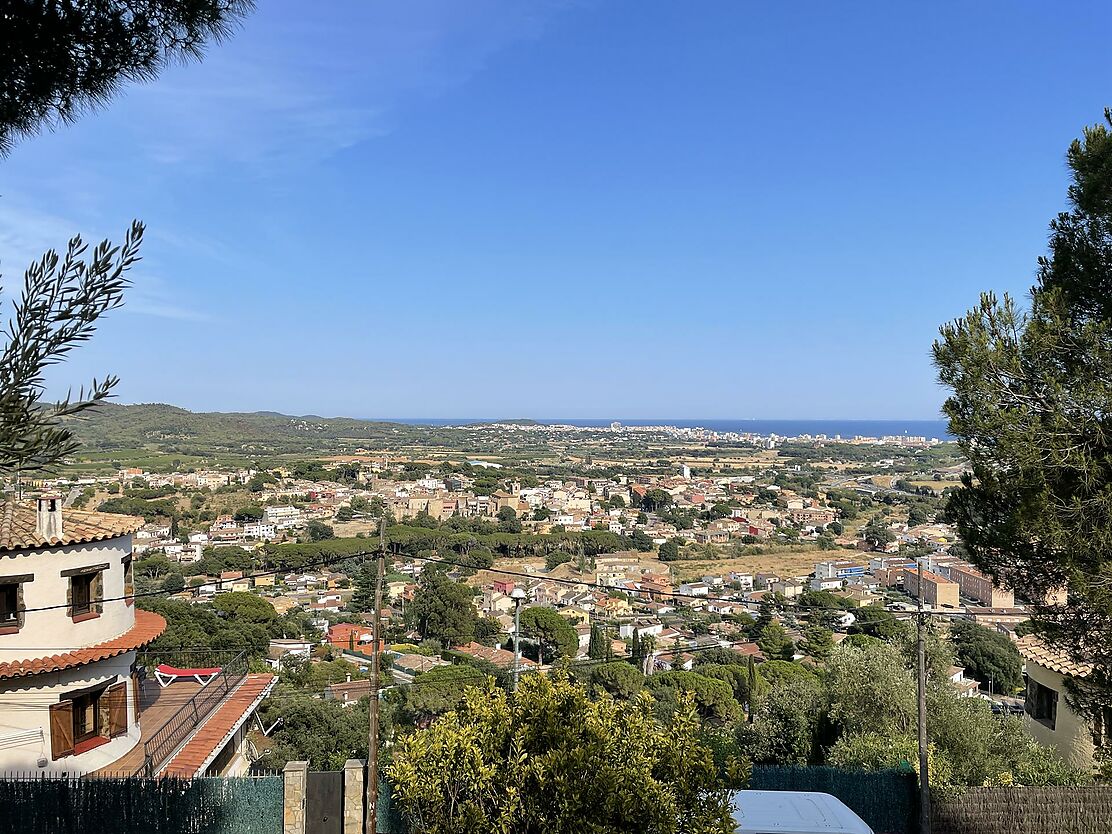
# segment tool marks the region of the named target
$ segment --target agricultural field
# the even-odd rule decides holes
[[[824,550],[808,545],[772,546],[761,548],[761,552],[743,555],[732,555],[727,552],[720,559],[684,560],[668,563],[667,567],[671,567],[676,582],[695,580],[707,574],[721,574],[735,571],[748,573],[771,572],[786,577],[805,576],[813,572],[816,562],[832,558],[850,558],[857,552],[853,550]]]

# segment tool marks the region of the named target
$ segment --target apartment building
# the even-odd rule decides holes
[[[922,587],[920,587],[920,572],[916,569],[904,569],[903,574],[903,582],[905,591],[917,599],[921,598],[924,604],[932,608],[939,607],[957,608],[960,604],[959,587],[956,583],[934,572],[922,570]]]

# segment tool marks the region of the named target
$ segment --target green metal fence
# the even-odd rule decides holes
[[[828,793],[838,798],[854,811],[878,834],[916,834],[918,830],[918,784],[914,773],[896,770],[875,772],[871,771],[843,770],[831,767],[794,767],[754,766],[749,789],[765,790],[818,791]],[[745,801],[743,792],[738,801]]]
[[[281,776],[180,779],[117,778],[89,779],[32,776],[27,778],[0,777],[0,834],[118,834],[123,831],[138,834],[281,834],[283,785]]]

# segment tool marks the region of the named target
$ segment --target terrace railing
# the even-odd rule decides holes
[[[140,775],[151,776],[173,755],[194,729],[200,725],[209,715],[246,677],[248,667],[246,655],[242,652],[221,666],[221,672],[210,682],[197,691],[185,704],[159,727],[144,744],[144,760]]]

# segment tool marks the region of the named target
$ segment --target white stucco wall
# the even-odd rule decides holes
[[[102,564],[108,565],[103,574],[103,598],[110,599],[124,595],[124,560],[131,552],[131,535],[126,535],[100,542],[39,550],[14,551],[0,555],[0,576],[34,574],[34,581],[23,584],[23,604],[27,609],[66,604],[70,578],[60,575],[64,571]],[[100,617],[74,623],[65,607],[44,611],[29,610],[25,615],[24,625],[17,634],[0,635],[0,661],[46,656],[100,643],[124,634],[134,626],[134,607],[123,601],[105,602]]]
[[[8,771],[53,772],[88,772],[110,765],[134,747],[140,741],[140,730],[135,714],[134,691],[128,679],[136,655],[133,651],[98,662],[60,671],[4,680],[0,680],[0,773]],[[60,700],[61,695],[70,691],[117,681],[127,681],[127,710],[128,732],[82,754],[65,756],[56,761],[52,760],[51,749],[49,707]],[[4,740],[13,734],[41,728],[42,738],[18,742]],[[48,762],[47,768],[38,768],[37,760],[44,756]]]
[[[18,633],[0,635],[0,661],[6,662],[51,656],[109,641],[129,631],[135,624],[135,607],[122,600],[103,602],[100,616],[75,623],[66,607],[70,578],[61,572],[104,564],[102,599],[118,598],[124,594],[124,559],[131,554],[132,536],[126,535],[99,542],[36,550],[14,551],[0,555],[0,576],[33,575],[33,581],[23,583],[23,606],[27,609],[62,606],[41,611],[27,610]],[[134,692],[129,682],[127,689],[128,732],[88,752],[52,760],[49,709],[66,692],[117,681],[128,682],[136,652],[130,651],[116,657],[56,672],[0,680],[0,770],[90,772],[115,762],[138,743],[141,734],[135,716]],[[28,739],[19,734],[41,728],[41,737]],[[48,766],[41,770],[37,763],[41,756],[47,758]]]
[[[1028,732],[1039,744],[1056,749],[1071,766],[1086,769],[1093,767],[1095,750],[1091,729],[1085,720],[1071,709],[1066,700],[1066,682],[1060,674],[1028,661],[1025,668],[1029,678],[1056,691],[1058,696],[1055,725],[1053,730],[1026,714],[1024,724]]]

